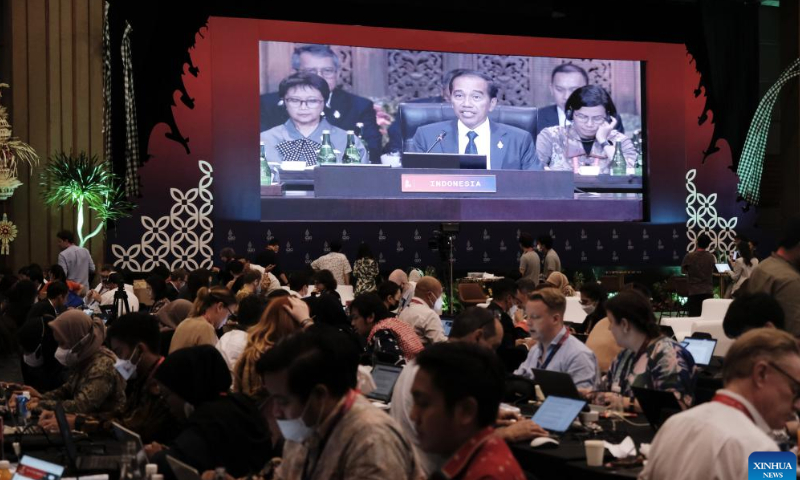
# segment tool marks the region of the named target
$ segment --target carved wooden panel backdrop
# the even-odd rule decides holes
[[[553,103],[549,88],[551,72],[559,64],[572,63],[586,69],[591,84],[601,85],[608,90],[619,112],[641,116],[641,76],[639,63],[630,61],[516,56],[454,53],[341,46],[331,46],[341,59],[339,84],[349,91],[392,106],[404,101],[439,95],[441,91],[441,76],[453,68],[466,68],[479,70],[493,77],[499,89],[499,104],[519,106],[545,106]],[[275,91],[282,78],[291,73],[291,54],[296,44],[281,42],[260,42],[261,92]]]

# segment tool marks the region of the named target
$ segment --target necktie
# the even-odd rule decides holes
[[[469,140],[464,153],[467,154],[476,154],[478,153],[476,145],[474,140],[478,135],[475,131],[470,131],[466,133],[469,139]]]

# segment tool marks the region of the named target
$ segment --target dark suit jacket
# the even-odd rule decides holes
[[[34,304],[28,312],[27,319],[30,319],[47,315],[57,316],[57,312],[50,303],[49,300],[45,299]]]
[[[388,131],[389,140],[387,145],[383,148],[386,153],[397,152],[402,152],[404,147],[404,141],[401,130],[400,124],[399,113],[395,118],[394,122],[389,126]],[[441,96],[437,96],[435,97],[431,97],[416,99],[405,103],[443,103],[445,99]]]
[[[542,170],[536,159],[536,154],[532,138],[530,133],[515,127],[496,122],[490,122],[491,136],[490,142],[491,152],[491,165],[493,169],[532,170]],[[414,152],[426,152],[434,143],[442,131],[446,132],[445,139],[435,147],[431,153],[458,153],[458,131],[457,120],[452,120],[425,125],[418,128],[413,139]]]
[[[324,110],[325,116],[329,123],[345,130],[354,130],[359,122],[364,124],[362,132],[363,138],[369,153],[371,163],[380,163],[380,156],[382,148],[382,137],[377,124],[376,116],[372,101],[366,98],[358,96],[338,88],[333,91],[330,102],[330,107],[326,106]],[[261,95],[260,101],[261,113],[261,132],[282,124],[289,118],[284,105],[279,105],[280,99],[277,91]]]
[[[554,104],[545,107],[539,108],[535,135],[534,136],[534,141],[542,129],[559,125],[557,106]],[[624,126],[621,118],[617,112],[616,118],[617,120],[617,125],[614,129],[624,134]]]

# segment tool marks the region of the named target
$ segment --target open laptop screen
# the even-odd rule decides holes
[[[545,429],[549,431],[561,433],[566,432],[586,403],[586,401],[567,398],[552,396],[548,396],[545,401],[532,418],[533,421]]]
[[[691,354],[696,364],[700,366],[706,366],[710,363],[717,341],[713,339],[703,339],[687,337],[681,343]]]
[[[24,455],[18,465],[16,471],[12,480],[59,480],[63,473],[65,467],[32,457]]]
[[[402,367],[390,365],[376,364],[372,371],[372,375],[377,387],[366,396],[369,398],[389,402],[397,379],[402,371]]]

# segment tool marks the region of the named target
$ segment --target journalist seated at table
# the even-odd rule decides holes
[[[617,130],[616,108],[609,94],[601,87],[594,85],[588,85],[573,91],[566,103],[566,117],[571,123],[565,126],[548,127],[540,132],[536,140],[536,153],[539,161],[545,169],[554,170],[580,172],[580,166],[598,167],[600,174],[609,174],[612,166],[612,160],[618,143],[628,168],[634,168],[638,153],[631,140]]]
[[[673,392],[680,405],[685,409],[693,405],[697,368],[691,354],[675,340],[661,334],[650,301],[638,291],[628,290],[621,292],[606,302],[605,306],[609,322],[609,329],[617,344],[623,349],[612,363],[609,371],[601,383],[600,389],[606,392],[615,391],[616,386],[625,400],[633,397],[632,387]],[[596,396],[599,401],[605,394],[601,393]]]
[[[418,128],[413,138],[413,152],[419,152],[472,154],[487,155],[487,169],[531,170],[540,169],[536,163],[535,148],[530,133],[515,127],[488,120],[489,113],[496,108],[498,89],[489,76],[478,71],[464,70],[453,76],[450,81],[451,103],[457,119],[429,124]],[[434,145],[442,134],[444,135],[439,143]]]
[[[316,165],[317,154],[323,139],[323,131],[329,131],[332,145],[336,153],[337,160],[340,164],[347,144],[347,131],[330,124],[322,115],[325,105],[325,99],[329,97],[330,90],[327,82],[317,74],[297,73],[284,79],[279,86],[279,95],[283,100],[289,119],[284,123],[261,133],[261,142],[265,147],[266,158],[268,162],[304,162],[306,166]],[[356,137],[354,141],[363,164],[367,162],[366,150],[360,139]]]
[[[724,389],[718,390],[712,400],[670,417],[659,429],[650,447],[647,464],[639,477],[640,480],[675,479],[748,479],[748,468],[753,464],[747,460],[753,452],[776,452],[781,450],[771,435],[773,430],[784,429],[787,421],[795,418],[800,402],[800,351],[794,336],[776,329],[759,328],[749,331],[736,340],[726,354],[722,372]],[[751,473],[749,478],[763,478],[760,474],[756,477]]]
[[[564,323],[563,317],[566,310],[566,297],[556,288],[549,287],[534,291],[530,296],[526,304],[526,310],[528,325],[531,335],[537,342],[530,350],[527,357],[513,373],[534,380],[536,369],[568,373],[577,387],[584,391],[593,390],[599,380],[597,359],[594,353],[582,342],[569,332]]]

